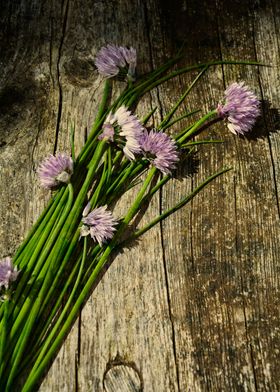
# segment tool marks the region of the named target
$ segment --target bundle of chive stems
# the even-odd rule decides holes
[[[25,392],[37,390],[42,377],[50,365],[70,330],[82,307],[89,296],[96,281],[112,253],[119,250],[128,242],[136,239],[158,223],[185,205],[212,180],[230,169],[224,168],[209,177],[170,209],[163,212],[143,227],[135,228],[133,232],[127,230],[140,210],[172,177],[172,172],[162,173],[151,161],[148,156],[138,156],[134,159],[128,159],[122,148],[100,137],[104,129],[104,123],[110,114],[115,112],[121,107],[134,112],[142,96],[163,83],[184,73],[193,72],[196,76],[179,99],[156,127],[154,132],[168,133],[176,123],[184,119],[188,119],[188,125],[175,135],[171,132],[176,150],[185,152],[177,156],[185,158],[192,154],[195,144],[219,142],[214,140],[196,141],[192,137],[211,119],[217,117],[217,110],[212,110],[197,121],[189,121],[197,111],[185,113],[176,118],[176,112],[200,78],[210,67],[223,64],[257,64],[253,62],[225,61],[217,61],[190,66],[170,71],[181,57],[176,57],[157,69],[139,78],[135,81],[130,78],[115,101],[110,103],[111,92],[114,85],[114,78],[105,78],[104,83],[104,91],[97,115],[88,138],[78,156],[74,157],[74,133],[72,129],[72,150],[73,172],[68,183],[62,183],[52,192],[52,196],[47,206],[12,259],[17,277],[3,292],[0,310],[0,391],[21,391]],[[83,212],[86,208],[91,210],[106,205],[108,210],[130,189],[140,182],[140,189],[124,216],[120,218],[114,228],[114,235],[106,242],[94,241],[86,235],[81,235]],[[140,121],[144,128],[155,112],[156,107]]]

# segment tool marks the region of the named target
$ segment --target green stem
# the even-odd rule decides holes
[[[157,108],[158,107],[156,107],[152,109],[146,116],[141,119],[141,123],[144,125],[146,125],[149,120],[153,115],[156,112]]]
[[[91,260],[91,261],[84,274],[81,286],[81,288],[83,288],[91,274],[93,270],[96,266],[103,252],[99,245],[97,245],[91,252],[89,256],[89,257]]]
[[[71,123],[70,138],[71,152],[71,156],[74,163],[75,161],[75,125],[72,125]]]
[[[9,374],[7,385],[7,391],[12,385],[12,383],[25,349],[34,324],[37,318],[37,315],[40,309],[41,304],[46,293],[49,287],[54,274],[55,268],[55,263],[58,261],[53,257],[51,252],[48,258],[48,270],[46,276],[41,276],[44,281],[34,305],[33,305],[28,317],[27,321],[25,325],[25,333],[20,335],[19,339],[15,347],[11,362],[12,364]],[[73,202],[73,188],[71,184],[68,185],[69,192],[69,196],[68,200],[67,205],[55,230],[52,236],[54,239],[58,236],[65,221],[71,209]],[[29,297],[26,300],[18,317],[14,323],[11,332],[11,340],[15,335],[18,328],[21,324],[35,299]],[[52,266],[51,264],[52,260],[54,262]],[[43,251],[42,257],[45,256]]]
[[[95,120],[94,124],[93,125],[92,130],[94,133],[94,130],[106,111],[108,103],[108,100],[112,91],[112,80],[110,79],[106,79],[104,83],[104,87],[103,94],[99,107]]]
[[[112,88],[112,82],[110,79],[106,79],[105,82],[104,87],[103,94],[99,108],[93,125],[89,136],[82,150],[79,155],[78,159],[79,163],[82,163],[86,161],[88,155],[92,148],[92,143],[96,138],[96,136],[103,122],[108,111],[107,109],[108,101],[110,97]]]
[[[28,385],[24,387],[23,391],[27,392],[33,390],[33,388],[42,376],[46,368],[64,339],[66,335],[69,331],[72,325],[73,321],[76,317],[78,312],[91,289],[93,284],[100,272],[112,250],[111,246],[108,246],[92,274],[91,274],[90,278],[86,284],[71,310],[66,320],[63,324],[57,336],[53,340],[51,345],[38,365],[36,369],[33,373],[32,379],[30,380]]]
[[[21,367],[21,371],[29,364],[36,355],[32,356],[32,353],[37,353],[38,349],[42,344],[42,340],[45,336],[46,332],[51,326],[54,319],[64,299],[65,294],[72,282],[72,281],[76,275],[80,262],[80,255],[75,262],[75,266],[71,265],[70,269],[68,270],[72,272],[66,278],[66,282],[64,282],[63,287],[59,287],[60,278],[65,271],[65,267],[77,246],[77,244],[80,234],[80,230],[79,228],[73,238],[66,255],[59,269],[47,294],[41,307],[40,312],[38,316],[43,321],[36,325],[36,330],[38,331],[33,338],[34,344],[32,344],[32,351],[26,358]],[[51,312],[49,306],[53,297],[56,289],[58,293],[59,291],[59,296],[56,298],[55,303],[51,308]],[[46,318],[46,312],[50,312]]]
[[[157,169],[153,166],[148,173],[146,178],[143,184],[141,189],[138,194],[134,202],[130,208],[122,222],[121,227],[126,227],[133,218],[138,211],[139,207],[140,204],[145,193],[155,174]],[[119,232],[120,228],[118,231]]]
[[[23,294],[23,290],[26,289],[26,284],[34,268],[37,264],[35,256],[41,250],[45,243],[45,242],[53,227],[52,218],[55,210],[59,211],[62,207],[63,200],[61,198],[65,190],[66,189],[61,189],[46,209],[47,214],[42,214],[40,218],[40,225],[35,224],[36,230],[33,227],[31,231],[33,234],[28,236],[27,240],[25,242],[25,248],[21,247],[21,251],[17,253],[17,258],[13,260],[13,263],[18,266],[21,271],[16,283],[16,290],[13,296],[13,300],[10,305],[12,312],[19,299],[22,303]],[[3,312],[3,306],[0,307],[0,317],[2,320]],[[31,288],[28,285],[28,290]],[[36,274],[36,270],[33,274]]]
[[[87,254],[87,237],[84,237],[84,244],[82,260],[80,266],[77,278],[74,286],[65,306],[56,323],[49,334],[44,344],[28,378],[23,387],[22,392],[26,392],[31,391],[33,387],[37,381],[36,372],[46,354],[53,356],[55,352],[52,349],[48,350],[50,345],[55,337],[56,334],[61,324],[71,305],[82,277],[82,274],[84,267]]]
[[[182,135],[177,141],[178,145],[182,145],[185,140],[191,136],[207,121],[211,118],[217,115],[217,109],[213,110],[208,113],[200,119],[189,129],[189,127],[185,129],[188,131]]]
[[[106,158],[104,164],[103,171],[100,179],[98,182],[98,184],[94,190],[93,194],[90,200],[90,204],[92,208],[95,208],[98,202],[98,198],[103,187],[107,180],[108,170],[108,149],[107,151]]]
[[[91,186],[97,169],[106,147],[107,147],[106,143],[103,141],[98,144],[94,156],[92,159],[88,172],[82,187],[79,193],[76,198],[75,202],[64,224],[60,234],[56,243],[52,250],[52,254],[53,258],[57,260],[57,264],[61,261],[64,256],[65,251],[68,247],[74,233],[75,232],[80,221],[81,213],[84,207],[85,201],[87,197],[87,194]]]
[[[165,125],[160,128],[163,132],[164,131],[169,128],[173,125],[180,121],[197,113],[201,111],[202,110],[198,109],[190,112],[188,112],[180,116],[169,122]]]
[[[62,198],[50,217],[49,221],[46,224],[45,228],[42,232],[37,241],[37,245],[30,256],[28,253],[25,257],[29,260],[26,263],[26,268],[23,268],[22,262],[19,267],[22,267],[22,271],[20,275],[20,278],[17,284],[16,290],[13,296],[13,310],[11,309],[12,314],[14,320],[15,316],[15,306],[18,306],[18,308],[22,309],[23,298],[24,299],[28,296],[31,289],[39,274],[49,251],[49,246],[53,243],[54,239],[53,233],[55,229],[57,219],[66,200],[68,192],[64,192]],[[44,247],[45,243],[47,245]],[[55,207],[55,204],[52,205]]]
[[[188,195],[184,198],[181,201],[171,208],[167,210],[163,213],[157,217],[148,224],[141,229],[137,230],[135,233],[122,243],[120,245],[121,248],[126,242],[129,242],[136,239],[145,233],[158,223],[166,218],[180,209],[190,201],[208,184],[213,180],[222,174],[226,173],[228,171],[232,169],[230,168],[225,168],[210,176],[203,182],[197,187]]]
[[[55,295],[55,290],[58,289],[60,293],[61,289],[59,286],[59,283],[60,279],[65,271],[66,266],[67,268],[67,263],[69,263],[69,261],[78,245],[78,241],[80,236],[80,228],[78,228],[74,236],[73,237],[66,254],[63,260],[60,265],[58,270],[55,275],[52,283],[51,286],[46,294],[40,310],[40,314],[38,315],[44,315],[44,312],[48,305],[52,297],[52,295]],[[57,300],[53,309],[52,307],[52,311],[55,310],[56,304],[57,306]]]
[[[107,171],[106,180],[106,184],[110,184],[109,183],[111,177],[113,162],[112,153],[112,149],[111,145],[108,146],[107,155]]]
[[[117,235],[113,239],[109,245],[108,245],[87,282],[84,286],[79,296],[71,310],[59,333],[52,343],[49,349],[45,354],[33,375],[32,379],[29,383],[28,388],[24,389],[24,392],[31,391],[33,386],[37,383],[54,354],[62,342],[70,328],[79,310],[90,291],[94,282],[103,268],[109,256],[116,245],[117,241],[123,230],[134,216],[141,201],[157,169],[153,167],[148,174],[139,193],[124,219],[118,230]]]
[[[153,83],[145,90],[142,92],[143,94],[158,86],[167,81],[175,77],[180,75],[194,70],[217,65],[249,65],[266,66],[265,64],[259,63],[255,61],[243,61],[227,60],[219,61],[213,61],[205,63],[197,64],[189,66],[184,67],[176,71],[174,71],[159,79],[158,79]]]
[[[122,170],[121,169],[120,174],[113,183],[105,192],[105,194],[103,198],[102,197],[102,202],[105,202],[105,199],[113,190],[114,194],[115,194],[126,181],[128,177],[129,177],[135,166],[135,164],[133,161],[125,170]]]
[[[38,242],[38,238],[40,237],[42,232],[45,231],[46,225],[60,201],[62,196],[65,189],[64,188],[59,190],[56,195],[51,199],[48,205],[33,226],[28,235],[22,244],[17,251],[13,259],[13,263],[22,267],[22,263],[21,265],[20,262],[25,254],[29,252],[29,247],[31,243],[33,247],[33,244]]]
[[[181,148],[186,148],[197,145],[212,144],[218,144],[223,143],[223,140],[210,139],[208,140],[201,140],[188,142],[184,144],[181,145]]]
[[[9,313],[9,309],[10,299],[6,297],[4,304],[4,310],[3,321],[1,326],[1,330],[0,349],[0,384],[1,386],[2,374],[4,367],[4,357],[5,349],[7,346],[7,341],[8,323]]]
[[[55,239],[54,232],[57,226],[57,220],[61,212],[60,208],[57,208],[50,217],[50,219],[42,234],[34,251],[31,256],[28,257],[27,269],[24,269],[20,279],[17,285],[16,291],[13,298],[15,305],[18,305],[18,301],[23,297],[27,296],[39,274],[49,251],[48,249],[53,243]],[[65,207],[64,204],[68,196],[68,192],[65,192],[62,199],[61,207]],[[28,291],[26,290],[28,285]],[[45,243],[47,245],[44,247]]]
[[[206,71],[208,68],[208,66],[207,66],[202,69],[202,70],[192,82],[185,92],[175,104],[169,113],[167,113],[167,114],[159,125],[158,129],[162,129],[171,119],[180,106],[188,95],[192,89],[201,77]]]
[[[92,160],[91,165],[84,183],[77,197],[73,207],[70,213],[67,212],[67,218],[63,225],[61,232],[59,234],[57,241],[53,247],[49,256],[49,260],[54,260],[58,265],[61,261],[64,256],[65,251],[69,246],[73,232],[77,226],[77,222],[80,216],[88,190],[91,185],[94,175],[104,151],[105,146],[106,148],[105,142],[99,143],[94,156]],[[24,309],[21,310],[20,318],[15,321],[12,332],[13,336],[16,332],[28,308],[28,304],[24,303]],[[21,347],[19,341],[14,353]],[[22,356],[23,349],[19,349]],[[42,287],[40,292],[42,292]],[[12,379],[12,376],[9,378]]]

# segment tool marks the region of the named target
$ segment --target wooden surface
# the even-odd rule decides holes
[[[38,187],[35,170],[46,154],[55,151],[69,151],[69,128],[72,121],[78,130],[76,140],[77,151],[82,144],[96,112],[102,82],[94,68],[93,61],[96,51],[103,45],[109,43],[132,45],[137,49],[140,74],[160,64],[175,53],[184,40],[184,64],[191,64],[200,61],[230,58],[261,61],[273,65],[265,68],[238,66],[226,66],[211,69],[191,95],[184,109],[211,109],[221,97],[225,86],[233,81],[245,80],[262,98],[263,114],[251,139],[238,138],[229,133],[223,124],[214,124],[205,136],[225,139],[224,145],[202,147],[197,154],[197,173],[191,176],[188,167],[180,168],[177,180],[172,181],[152,203],[147,213],[146,221],[178,200],[209,174],[226,165],[234,166],[234,170],[215,181],[185,208],[144,236],[138,245],[118,255],[87,303],[40,388],[40,392],[125,392],[280,391],[279,360],[279,228],[280,136],[279,132],[280,76],[280,8],[275,0],[212,1],[106,0],[1,0],[0,145],[0,180],[1,194],[0,217],[0,256],[12,255],[50,196]],[[191,75],[186,75],[165,85],[146,97],[138,110],[139,116],[157,104],[160,112],[154,117],[157,122],[184,89]]]

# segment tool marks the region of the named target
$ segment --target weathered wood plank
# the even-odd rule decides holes
[[[1,257],[8,254],[13,255],[17,247],[23,239],[28,230],[39,215],[49,198],[49,194],[39,188],[36,173],[37,166],[47,154],[53,153],[56,147],[60,124],[60,109],[62,100],[59,77],[60,50],[64,37],[65,4],[61,2],[43,2],[35,0],[28,2],[1,2],[1,23],[3,27],[1,31],[1,67],[4,71],[1,75],[1,152],[0,156],[1,200],[0,216],[1,222],[1,243],[0,247]],[[62,350],[57,361],[57,373],[52,379],[52,385],[49,390],[70,391],[69,385],[75,385],[75,355],[68,357],[66,368],[63,352],[75,351],[77,336],[68,341]],[[56,377],[64,367],[64,378]],[[71,341],[71,350],[67,349]]]
[[[275,326],[273,321],[267,329],[262,320],[273,319],[276,323],[277,311],[273,304],[279,289],[276,265],[279,249],[276,238],[279,238],[279,222],[274,218],[278,216],[274,178],[266,167],[271,167],[269,143],[267,139],[250,142],[239,140],[226,133],[224,127],[215,127],[213,136],[225,139],[227,143],[223,150],[218,145],[216,157],[212,149],[210,159],[204,153],[198,175],[199,177],[211,167],[235,162],[235,173],[220,179],[193,201],[192,208],[193,223],[189,229],[185,243],[190,245],[184,253],[190,268],[185,266],[186,260],[182,260],[182,267],[170,265],[170,286],[176,294],[174,301],[176,312],[174,325],[178,324],[177,332],[178,340],[177,345],[180,356],[185,359],[181,362],[181,387],[186,388],[191,384],[189,379],[183,375],[188,373],[186,356],[192,352],[192,372],[201,383],[200,387],[192,385],[191,390],[276,390],[279,382],[276,370],[270,372],[271,363],[276,363],[277,350],[267,348],[275,346]],[[236,11],[231,3],[223,3],[216,11],[210,7],[199,13],[197,3],[193,6],[188,2],[187,14],[198,12],[200,28],[194,23],[194,33],[190,47],[202,47],[207,32],[207,38],[211,45],[212,50],[216,47],[215,38],[220,42],[220,51],[223,58],[229,58],[233,52],[235,58],[255,58],[254,32],[249,33],[253,22],[249,5],[243,2]],[[258,88],[258,84],[255,71],[242,67],[224,67],[223,78],[227,84],[237,78],[248,80]],[[167,222],[166,247],[167,259],[173,260],[183,247],[182,236],[177,250],[169,246],[172,236],[172,228],[179,222],[180,228],[185,228],[186,221],[175,217]],[[185,276],[178,295],[178,282],[174,277],[180,274]],[[187,297],[189,301],[188,305],[178,303],[177,297]],[[172,200],[175,187],[167,194],[166,201]],[[277,89],[277,76],[273,71],[272,84]],[[191,342],[194,347],[188,347],[188,329],[192,334]],[[268,344],[266,334],[274,340],[273,345]],[[263,277],[271,274],[275,277],[268,281]],[[204,56],[207,51],[204,47],[199,54]],[[273,25],[273,19],[269,19],[268,25]],[[210,94],[215,98],[215,92],[211,89]],[[271,307],[267,307],[267,298],[273,296],[268,301]],[[215,88],[215,80],[210,84]],[[211,24],[217,28],[211,30]],[[219,80],[217,74],[216,87]]]
[[[249,68],[247,78],[251,79],[250,83],[258,88],[263,99],[264,117],[259,126],[264,137],[242,145],[238,142],[237,147],[239,167],[236,182],[236,234],[237,238],[236,249],[236,255],[238,259],[241,288],[245,296],[243,300],[244,325],[246,332],[247,346],[250,351],[252,369],[254,373],[254,381],[256,390],[277,390],[279,386],[279,380],[275,366],[278,356],[277,347],[277,319],[279,319],[279,280],[277,276],[277,265],[279,261],[279,210],[278,199],[276,191],[280,179],[275,176],[274,162],[280,150],[272,146],[271,135],[277,130],[267,127],[267,117],[271,116],[266,104],[269,97],[264,89],[260,75],[269,75],[266,85],[270,84],[270,91],[274,91],[274,97],[278,94],[278,98],[273,102],[279,109],[279,91],[280,87],[278,74],[267,70],[260,69],[259,75]],[[228,24],[231,30],[224,29],[225,39],[229,33],[240,38],[236,51],[238,55],[255,56],[257,60],[274,63],[272,58],[262,55],[257,49],[257,41],[260,48],[269,43],[275,35],[273,11],[270,3],[262,4],[257,2],[253,5],[248,2],[243,4],[246,10],[245,16],[241,16],[238,26],[230,16],[232,22]],[[225,68],[225,80],[231,80],[234,75],[230,68]],[[222,52],[226,56],[230,49],[222,41]],[[263,27],[266,23],[270,25],[270,33],[263,34]],[[239,152],[244,148],[244,155]],[[242,6],[238,12],[242,13]]]
[[[138,49],[141,73],[172,55],[185,39],[184,62],[190,63],[212,59],[228,58],[255,59],[271,63],[274,68],[227,67],[211,69],[203,78],[203,83],[190,96],[184,109],[202,107],[204,111],[215,105],[222,95],[224,87],[234,80],[244,79],[263,96],[264,119],[259,122],[257,131],[262,137],[250,140],[236,138],[221,124],[214,125],[200,137],[224,138],[226,144],[200,148],[198,173],[188,177],[190,166],[179,170],[177,174],[186,177],[172,182],[152,204],[145,217],[146,221],[178,200],[209,174],[225,165],[234,165],[234,170],[214,182],[186,208],[146,235],[137,246],[117,256],[83,310],[41,387],[40,391],[146,391],[278,391],[280,381],[277,367],[279,352],[279,311],[277,304],[279,293],[278,257],[279,253],[279,113],[279,33],[280,9],[276,1],[245,1],[241,2],[176,0],[163,2],[157,0],[137,1],[101,1],[71,0],[58,2],[33,0],[27,3],[23,0],[17,5],[13,2],[3,3],[1,20],[4,73],[1,79],[0,117],[1,239],[0,255],[12,254],[45,203],[48,196],[37,185],[35,170],[43,156],[54,149],[69,150],[69,125],[75,121],[77,152],[81,146],[96,112],[102,84],[93,66],[94,55],[100,46],[109,42],[132,45]],[[159,108],[155,121],[169,109],[174,97],[178,97],[192,78],[186,75],[159,88],[146,99],[138,110],[139,116],[156,104]],[[131,193],[118,209],[119,215],[132,197]]]

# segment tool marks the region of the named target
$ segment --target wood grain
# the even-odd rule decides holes
[[[280,141],[279,137],[280,75],[280,8],[276,0],[213,1],[175,0],[116,1],[65,0],[53,1],[27,0],[15,1],[1,1],[1,36],[0,115],[0,180],[1,194],[0,217],[0,256],[12,255],[50,197],[38,187],[36,168],[46,154],[55,151],[69,151],[69,134],[71,122],[76,124],[76,150],[81,148],[97,110],[102,83],[93,65],[94,55],[101,46],[109,42],[134,46],[138,53],[140,74],[171,57],[184,42],[182,63],[187,64],[214,59],[243,59],[264,62],[272,67],[223,66],[211,68],[192,92],[181,110],[201,108],[205,111],[213,107],[222,96],[224,88],[232,81],[245,80],[262,98],[262,117],[250,139],[238,138],[228,132],[226,126],[220,123],[203,132],[198,138],[220,138],[226,141],[223,145],[201,147],[191,162],[178,169],[174,179],[152,202],[142,223],[147,222],[159,212],[171,206],[210,174],[224,166],[232,166],[233,170],[211,184],[185,208],[145,235],[138,244],[117,256],[88,301],[43,382],[39,391],[121,392],[250,391],[278,391],[280,387],[279,368],[279,234]],[[153,119],[155,126],[193,79],[194,75],[185,75],[158,88],[146,97],[137,111],[140,116],[156,105],[158,110]],[[120,216],[133,197],[132,191],[116,210]]]

